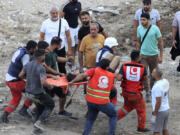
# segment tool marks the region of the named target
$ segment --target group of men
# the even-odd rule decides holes
[[[6,83],[10,89],[12,94],[12,98],[1,117],[2,122],[8,122],[8,115],[14,111],[19,104],[24,90],[26,94],[27,98],[19,112],[23,116],[29,117],[29,113],[34,116],[34,127],[33,134],[41,133],[43,130],[42,122],[46,121],[48,117],[51,113],[55,105],[52,98],[56,95],[59,97],[59,115],[71,116],[73,114],[64,110],[67,94],[59,87],[53,86],[47,83],[46,78],[49,77],[57,80],[57,75],[61,76],[65,76],[66,72],[66,63],[71,67],[71,71],[78,70],[75,60],[76,51],[78,50],[79,69],[80,73],[73,80],[69,82],[69,85],[84,78],[88,78],[88,85],[86,93],[86,98],[88,109],[88,114],[83,135],[88,135],[90,132],[100,110],[110,118],[109,123],[109,135],[114,135],[115,133],[117,120],[121,119],[134,109],[136,109],[138,116],[138,126],[137,131],[142,132],[149,132],[145,125],[146,121],[146,105],[141,91],[146,90],[146,101],[149,102],[152,95],[152,106],[153,110],[151,119],[154,135],[160,135],[161,131],[164,135],[168,135],[168,123],[169,107],[168,96],[169,84],[167,80],[162,78],[163,73],[158,67],[158,63],[162,63],[163,59],[163,50],[164,46],[162,38],[161,29],[160,16],[158,11],[151,8],[151,0],[142,0],[144,7],[136,12],[134,24],[134,45],[137,48],[130,53],[131,62],[122,64],[122,68],[118,69],[120,62],[120,57],[115,55],[114,51],[118,45],[118,41],[112,37],[108,37],[108,35],[100,24],[91,20],[90,14],[86,11],[82,11],[81,3],[76,0],[70,0],[65,4],[60,9],[56,6],[50,7],[50,18],[43,22],[40,31],[40,40],[37,44],[35,41],[29,41],[26,46],[16,50],[12,58],[6,77]],[[122,92],[124,99],[124,105],[117,113],[113,100],[117,98],[117,90],[115,87],[115,78],[121,82]],[[176,42],[175,38],[180,22],[179,12],[178,11],[173,22],[173,45],[175,46]],[[78,16],[83,24],[79,29]],[[33,102],[36,106],[33,110],[29,109]],[[150,77],[150,86],[148,80],[148,68]],[[160,49],[160,54],[158,48]]]

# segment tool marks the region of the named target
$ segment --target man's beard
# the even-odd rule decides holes
[[[86,22],[82,22],[84,23],[82,24],[86,26],[89,25],[89,21],[85,21]]]
[[[150,11],[150,9],[146,8],[144,8],[145,13],[146,12]]]
[[[58,16],[54,17],[52,17],[52,19],[53,21],[57,21],[58,20]]]

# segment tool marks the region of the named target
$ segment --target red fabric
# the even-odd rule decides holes
[[[6,82],[6,83],[10,89],[12,96],[12,98],[9,103],[9,106],[5,108],[5,111],[9,113],[13,113],[11,112],[15,111],[16,108],[19,104],[22,96],[22,92],[25,88],[26,85],[24,81],[19,81],[17,82]],[[30,106],[32,103],[28,101],[25,101],[25,105]]]
[[[143,97],[140,101],[133,102],[129,102],[125,97],[124,99],[124,105],[118,112],[118,120],[122,119],[124,117],[128,114],[124,111],[125,109],[128,113],[135,109],[136,109],[138,117],[138,128],[143,129],[141,130],[145,129],[146,115],[146,107],[145,102]]]
[[[25,106],[30,107],[32,105],[32,101],[31,101],[27,99],[24,101],[24,105],[27,105]]]
[[[89,77],[92,77],[95,71],[95,68],[92,68],[86,71],[86,72]]]
[[[130,62],[132,63],[127,63],[123,64],[123,71],[124,69],[123,80],[121,86],[124,90],[131,92],[138,93],[142,92],[143,88],[143,84],[141,83],[143,83],[142,79],[143,81],[143,77],[145,69],[144,65],[137,63],[136,63]],[[127,75],[128,72],[130,77],[131,75],[132,79],[133,77],[138,78],[137,76],[140,76],[139,77],[139,80],[133,81],[135,80],[131,81],[133,80],[128,80]],[[140,69],[140,71],[139,75],[138,74],[138,69]],[[130,67],[129,73],[127,69],[129,69]]]
[[[95,70],[94,68],[94,73],[90,80],[89,81],[88,88],[89,88],[102,91],[106,92],[110,92],[113,86],[114,82],[115,75],[110,72],[106,70],[104,70],[100,68],[96,68]],[[110,93],[108,94],[106,93],[96,92],[89,89],[87,89],[86,100],[91,103],[100,104],[106,104],[110,102],[110,101],[109,97]],[[92,96],[88,94],[88,93],[92,94],[96,96],[101,96],[106,97],[109,99],[105,99],[97,97]],[[93,69],[89,69],[91,70],[88,70],[87,74],[92,75]],[[99,86],[102,85],[107,85],[107,87],[103,88]],[[108,81],[107,84],[103,82],[104,80],[105,78],[105,81]]]

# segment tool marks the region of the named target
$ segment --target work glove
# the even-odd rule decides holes
[[[151,118],[151,122],[153,125],[156,121],[156,116],[152,115]]]

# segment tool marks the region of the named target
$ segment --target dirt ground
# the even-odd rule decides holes
[[[0,114],[2,113],[5,106],[7,106],[8,102],[11,97],[10,91],[9,90],[5,83],[5,74],[9,65],[13,53],[18,47],[22,46],[30,39],[38,41],[41,24],[48,17],[48,13],[50,5],[55,4],[61,5],[65,0],[0,0],[0,62],[1,60],[0,69],[0,97],[3,101],[0,105]],[[114,15],[110,13],[102,13],[92,12],[92,19],[101,23],[110,36],[114,36],[119,40],[120,45],[116,53],[122,56],[121,63],[129,61],[128,55],[133,48],[131,44],[133,40],[133,17],[136,10],[141,7],[141,0],[115,0],[111,1],[103,0],[81,0],[84,10],[90,10],[99,7],[104,7],[104,8],[118,11],[120,15]],[[163,38],[165,42],[165,47],[163,63],[159,65],[164,70],[164,77],[170,81],[171,88],[170,89],[170,101],[171,109],[169,121],[169,125],[170,135],[180,135],[180,95],[179,89],[180,87],[180,77],[176,70],[178,63],[178,58],[176,61],[172,61],[169,54],[171,43],[171,25],[173,17],[176,11],[180,9],[180,0],[153,0],[153,7],[159,10],[162,19],[163,31]],[[60,117],[55,114],[58,112],[58,99],[55,97],[56,107],[54,110],[52,115],[46,125],[46,132],[42,135],[80,135],[83,131],[85,120],[84,116],[87,109],[82,88],[80,88],[73,99],[73,103],[67,110],[73,112],[73,116],[79,118],[76,120],[65,117]],[[30,135],[33,127],[32,120],[26,119],[22,117],[18,114],[18,109],[8,118],[11,120],[9,124],[0,124],[0,135]],[[137,135],[136,129],[137,127],[137,118],[136,113],[134,110],[125,118],[120,121],[118,121],[116,135]],[[108,119],[104,114],[100,113],[92,131],[92,135],[106,135],[108,131]],[[150,119],[151,113],[151,104],[147,104],[147,127],[151,129]],[[123,98],[118,95],[118,100],[117,109],[121,108],[123,104]],[[119,94],[121,91],[120,86],[120,82],[116,82]],[[147,133],[147,135],[151,135],[153,133]],[[23,96],[21,106],[22,105],[24,98]]]

